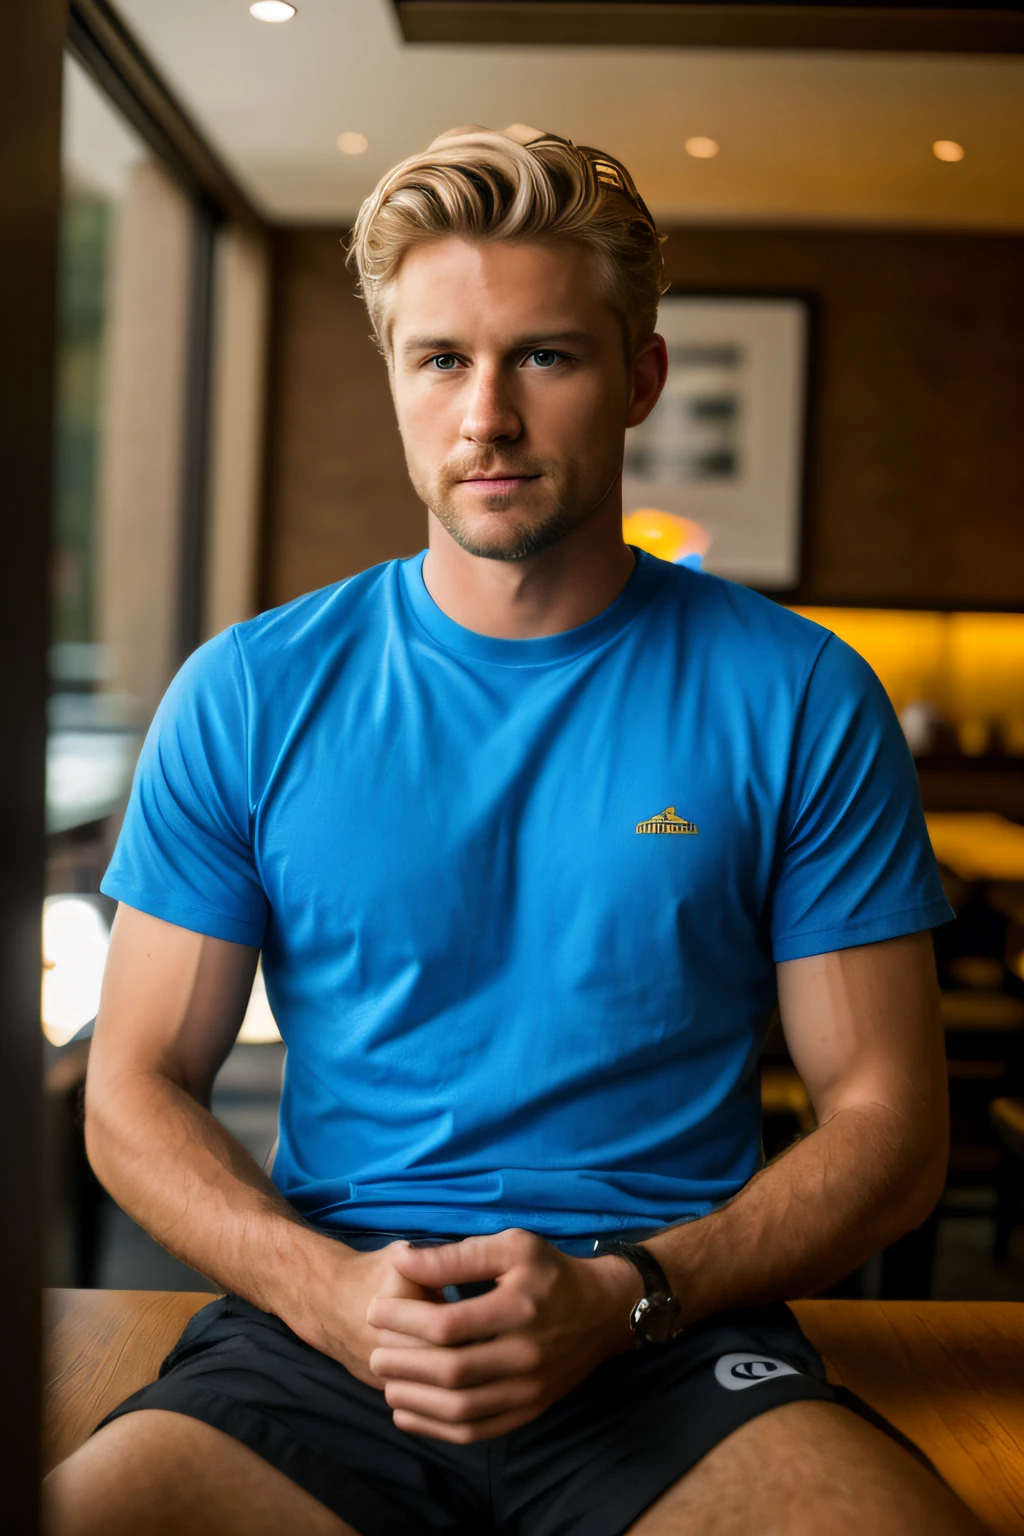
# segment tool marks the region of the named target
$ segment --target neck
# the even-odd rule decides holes
[[[615,600],[632,574],[635,556],[622,539],[622,516],[618,498],[614,496],[585,524],[553,546],[516,562],[469,555],[431,514],[429,518],[429,544],[422,575],[431,598],[446,615],[465,628],[493,638],[528,639],[564,632],[594,619]]]

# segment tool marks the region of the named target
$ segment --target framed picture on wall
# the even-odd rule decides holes
[[[781,590],[797,586],[800,576],[801,519],[807,395],[807,364],[810,318],[807,300],[797,297],[696,296],[669,294],[660,303],[658,329],[667,342],[670,365],[666,389],[648,420],[627,433],[624,478],[624,515],[653,509],[692,524],[687,559],[707,570],[756,587]]]

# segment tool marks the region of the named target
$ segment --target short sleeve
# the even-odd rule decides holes
[[[236,635],[230,629],[197,650],[182,667],[163,698],[148,733],[136,768],[130,799],[113,858],[100,886],[103,893],[149,914],[199,933],[259,947],[266,927],[268,906],[254,858],[248,785],[248,715],[246,681]]]
[[[808,681],[795,734],[786,808],[780,833],[771,897],[770,930],[774,960],[782,961],[891,938],[943,924],[954,916],[944,896],[923,815],[916,771],[894,711],[877,677],[856,652],[832,634],[822,646]]]

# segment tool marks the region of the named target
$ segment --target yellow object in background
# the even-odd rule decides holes
[[[626,542],[671,563],[691,563],[698,568],[712,541],[706,529],[691,519],[654,509],[640,509],[623,516],[623,535]]]
[[[983,880],[1014,882],[1024,881],[1024,828],[995,813],[951,813],[927,812],[925,817],[935,857],[965,881]]]
[[[962,753],[980,757],[990,750],[995,728],[1000,732],[1003,750],[1014,755],[1024,754],[1024,614],[951,613],[802,606],[794,610],[834,631],[863,656],[882,682],[900,716],[907,708],[924,702],[955,728]]]
[[[898,714],[913,702],[927,700],[944,718],[952,714],[951,685],[952,681],[950,616],[936,612],[800,607],[795,610],[837,634],[867,661],[883,684]]]

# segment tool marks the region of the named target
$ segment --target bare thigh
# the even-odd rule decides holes
[[[987,1529],[946,1487],[889,1437],[841,1405],[818,1402],[796,1402],[767,1412],[736,1430],[668,1491],[631,1527],[632,1536],[785,1536],[982,1536]]]
[[[179,1536],[278,1536],[283,1532],[301,1532],[305,1536],[356,1536],[352,1528],[249,1448],[219,1430],[197,1420],[161,1410],[139,1410],[108,1424],[48,1476],[44,1485],[45,1528],[50,1536]]]

